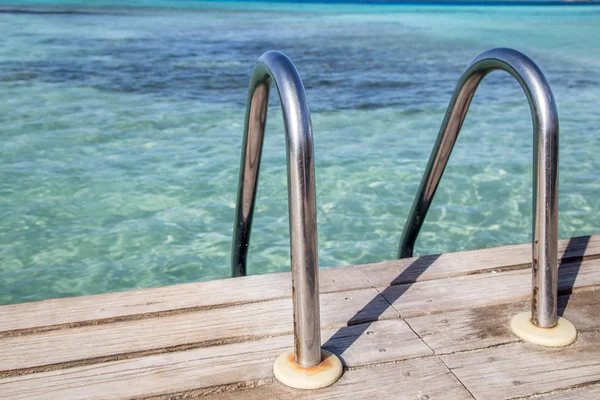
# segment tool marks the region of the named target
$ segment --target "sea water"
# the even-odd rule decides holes
[[[442,6],[234,3],[187,1],[94,1],[66,1],[57,6],[32,1],[15,5],[16,0],[0,4],[0,303],[5,304],[228,277],[245,104],[252,65],[263,52],[274,49],[284,52],[294,61],[305,84],[312,115],[315,145],[320,267],[367,263],[395,258],[401,232],[455,84],[468,62],[485,49],[499,46],[512,47],[527,53],[543,70],[553,90],[560,114],[560,238],[600,233],[600,6]],[[526,99],[515,79],[499,71],[486,78],[478,90],[415,249],[420,255],[530,242],[532,205],[532,123]],[[285,144],[280,107],[272,95],[248,266],[251,275],[290,269]]]

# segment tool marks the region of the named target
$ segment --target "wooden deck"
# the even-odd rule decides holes
[[[292,327],[291,278],[289,273],[255,276],[77,298],[60,299],[0,307],[0,399],[86,399],[119,398],[184,399],[202,397],[209,399],[409,399],[413,400],[454,399],[600,399],[600,235],[560,241],[559,311],[578,328],[578,340],[567,348],[544,348],[519,341],[507,328],[512,315],[528,309],[531,286],[530,245],[520,245],[321,270],[320,278],[323,347],[341,356],[345,369],[342,379],[329,388],[303,392],[285,387],[273,379],[272,366],[276,356],[293,346]]]

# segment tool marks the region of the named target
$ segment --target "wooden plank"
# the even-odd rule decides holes
[[[261,337],[291,333],[293,328],[292,299],[282,299],[262,302],[147,319],[119,322],[98,326],[88,326],[29,335],[0,337],[0,370],[16,370],[61,363],[71,363],[87,359],[93,362],[126,357],[139,357],[148,352],[160,352],[254,339]],[[355,291],[321,295],[321,323],[324,328],[340,327],[372,320],[398,318],[397,312],[373,289],[365,289]]]
[[[90,326],[30,335],[0,338],[0,356],[3,360],[1,369],[8,370],[30,368],[45,365],[106,357],[142,356],[134,353],[155,352],[213,344],[245,340],[271,335],[279,335],[291,332],[292,323],[291,298],[222,308],[210,309],[193,313],[170,315],[164,317],[120,322],[105,325],[100,329]],[[389,287],[380,292],[405,317],[483,306],[495,303],[506,303],[526,299],[530,294],[530,271],[508,271],[495,274],[482,274]],[[324,327],[340,326],[373,320],[395,318],[396,314],[384,299],[378,296],[372,288],[354,291],[326,294],[322,296],[322,322]],[[583,261],[579,267],[571,266],[561,268],[560,287],[564,288],[574,282],[576,287],[600,283],[600,260]]]
[[[548,400],[596,400],[600,399],[600,385],[596,385],[577,388],[567,390],[539,396],[536,396],[535,399]]]
[[[291,277],[289,273],[265,275],[203,282],[82,297],[49,300],[0,307],[0,336],[19,334],[22,329],[26,333],[54,329],[153,317],[157,314],[169,314],[198,311],[207,308],[285,298],[291,296]],[[530,260],[530,244],[526,244],[424,257],[390,261],[355,267],[340,267],[320,270],[320,293],[328,293],[380,286],[442,278],[473,273],[484,270],[509,268],[526,268]],[[600,256],[600,235],[569,239],[559,241],[559,255],[569,258]]]
[[[401,360],[418,357],[433,355],[433,351],[412,331],[405,321],[397,319],[370,323],[346,327],[335,330],[323,331],[323,348],[339,355],[345,367],[350,367]]]
[[[438,354],[445,354],[470,350],[519,341],[519,338],[512,334],[510,330],[510,319],[519,312],[530,310],[530,301],[509,304],[495,305],[479,308],[463,310],[440,314],[421,316],[405,320],[417,334]],[[585,332],[600,329],[600,320],[597,313],[600,308],[600,290],[588,292],[559,297],[559,310],[564,313],[564,317],[573,323],[579,332]]]
[[[383,296],[397,309],[403,319],[421,315],[495,304],[503,304],[527,299],[531,294],[531,270],[515,270],[510,271],[472,275],[393,286],[378,289]],[[559,269],[559,291],[570,291],[573,287],[577,288],[588,286],[600,285],[600,259],[565,264]]]
[[[562,348],[547,348],[526,343],[518,343],[472,352],[457,353],[440,357],[463,384],[479,400],[490,400],[529,396],[539,393],[545,393],[574,386],[598,382],[600,378],[600,331],[579,333],[576,343]]]
[[[6,335],[7,331],[26,330],[50,326],[58,327],[65,325],[78,326],[90,321],[104,320],[108,322],[116,320],[143,318],[148,314],[170,312],[174,310],[187,311],[197,311],[201,309],[291,297],[291,273],[278,273],[274,274],[202,282],[147,289],[72,298],[56,299],[5,306],[0,306],[0,336]],[[341,267],[320,270],[320,293],[327,293],[371,287],[367,280],[353,267]]]
[[[157,396],[181,391],[210,392],[216,387],[272,377],[272,366],[276,357],[293,346],[293,337],[289,335],[252,341],[157,355],[133,359],[0,379],[0,398],[21,399],[76,399],[125,398],[147,396]],[[396,319],[368,324],[323,331],[323,339],[330,344],[325,348],[340,354],[348,367],[394,361],[432,355],[431,351],[410,329],[404,321]]]
[[[265,293],[250,301],[240,294],[239,301],[222,305],[216,302],[225,297],[223,287],[207,285],[199,301],[190,289],[186,302],[206,305],[144,313],[145,304],[123,302],[121,312],[127,313],[129,303],[135,311],[122,319],[113,309],[101,311],[117,317],[100,318],[101,325],[94,325],[96,316],[87,317],[82,326],[72,327],[67,324],[60,330],[38,332],[34,329],[0,337],[0,378],[0,398],[50,398],[48,392],[57,398],[106,398],[113,392],[116,397],[201,395],[247,386],[256,388],[239,392],[217,394],[254,398],[286,398],[294,394],[272,382],[271,366],[274,358],[291,345],[292,314],[290,294],[270,301]],[[600,278],[600,260],[591,256],[587,261],[566,263],[561,269],[560,291],[568,292],[575,288],[565,315],[580,329],[580,340],[568,348],[548,350],[522,343],[501,342],[507,336],[506,325],[495,333],[489,331],[494,316],[481,318],[467,312],[497,313],[526,309],[527,303],[510,304],[530,297],[530,270],[501,269],[496,273],[483,273],[461,276],[440,280],[436,279],[379,289],[387,300],[394,303],[395,309],[373,289],[360,289],[360,285],[369,285],[368,281],[360,277],[360,268],[346,267],[358,274],[344,282],[337,277],[343,270],[329,276],[331,288],[349,286],[351,291],[336,291],[322,295],[322,327],[335,329],[324,332],[324,345],[340,354],[350,369],[343,379],[351,379],[322,392],[299,392],[298,396],[310,398],[384,397],[384,392],[401,399],[404,394],[389,389],[398,386],[398,376],[382,374],[360,375],[359,371],[381,371],[404,363],[380,365],[414,357],[429,357],[431,350],[413,334],[399,317],[396,309],[411,322],[418,321],[416,317],[436,313],[440,318],[432,323],[460,326],[458,333],[445,342],[435,343],[434,336],[442,333],[426,334],[423,320],[417,330],[434,349],[449,352],[478,349],[474,352],[449,354],[443,357],[473,356],[483,353],[504,350],[504,360],[493,356],[487,363],[495,363],[499,380],[513,392],[525,388],[520,396],[529,396],[591,384],[599,379],[600,358],[596,349],[600,336],[597,313]],[[505,388],[485,391],[485,379],[477,376],[477,362],[460,358],[453,364],[470,379],[469,384],[481,386],[484,394],[503,393]],[[521,376],[535,375],[531,381],[511,380],[514,362],[523,369],[527,357],[536,360],[534,368],[521,371]],[[567,360],[568,379],[562,382],[553,369],[562,362],[558,354]],[[85,308],[98,307],[98,295],[95,300],[72,313],[68,318],[85,317]],[[427,388],[450,372],[446,369],[424,379]],[[414,392],[418,382],[405,391],[413,398],[432,396],[428,391]],[[255,279],[255,291],[266,291],[258,282],[271,276],[242,278]],[[170,288],[160,288],[171,298],[157,308],[176,302],[176,295],[166,293]],[[228,280],[227,290],[234,290],[236,280]],[[440,361],[433,358],[423,358],[411,362]],[[435,393],[436,398],[449,398],[446,392]],[[468,337],[460,348],[461,330]],[[484,346],[503,344],[500,348],[479,349]],[[439,262],[430,266],[439,270],[445,266]],[[80,299],[63,299],[74,305]],[[567,253],[574,254],[576,246],[572,245]],[[389,321],[362,324],[376,319]],[[536,379],[544,383],[538,390]],[[483,332],[488,338],[477,339]],[[570,349],[576,356],[563,352]],[[0,324],[6,315],[0,314]],[[346,328],[346,324],[361,324]]]
[[[256,400],[279,399],[325,400],[330,399],[351,399],[355,400],[366,399],[417,400],[438,399],[453,400],[474,399],[469,393],[437,358],[426,358],[428,359],[412,360],[390,365],[347,371],[337,383],[330,387],[313,391],[302,391],[289,388],[275,381],[265,385],[254,388],[239,391],[219,393],[207,396],[206,400],[235,400],[239,399]],[[169,397],[157,397],[162,400]]]
[[[435,279],[440,279],[487,271],[509,269],[525,269],[531,266],[531,243],[468,251],[395,260],[360,266],[359,269],[374,286],[386,286]],[[600,235],[564,239],[559,241],[558,250],[559,259],[566,259],[595,257],[600,255]]]

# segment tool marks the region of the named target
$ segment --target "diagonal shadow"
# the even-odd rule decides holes
[[[438,259],[441,255],[430,255],[417,258],[408,266],[382,291],[350,319],[347,326],[339,329],[322,347],[336,354],[342,358],[342,364],[346,365],[341,355],[360,337],[365,333],[372,323],[377,321],[390,306],[395,302],[417,281],[418,277]],[[560,261],[559,268],[559,280],[561,284],[559,288],[559,294],[564,294],[561,299],[558,312],[561,317],[567,306],[582,262],[585,257],[576,254],[583,254],[587,248],[590,236],[571,238]]]
[[[427,268],[428,268],[441,256],[438,254],[418,257],[409,265],[382,291],[366,305],[353,316],[348,322],[348,326],[339,329],[327,342],[323,344],[323,348],[336,354],[341,357],[344,367],[346,363],[341,356],[371,325],[374,321],[375,323],[383,313],[391,307],[393,308],[392,304],[401,297]]]
[[[568,305],[574,286],[577,277],[582,263],[584,259],[583,253],[584,255],[590,240],[590,236],[586,236],[582,237],[575,237],[570,239],[559,265],[559,294],[564,294],[564,304],[562,300],[558,310],[558,315],[563,316],[564,312]],[[581,256],[575,256],[575,254],[581,254]]]

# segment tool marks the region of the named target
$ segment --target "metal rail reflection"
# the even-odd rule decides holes
[[[473,96],[481,80],[489,73],[495,70],[503,70],[512,75],[520,84],[528,99],[533,123],[533,217],[532,263],[533,273],[532,321],[537,327],[548,328],[554,327],[557,322],[557,282],[558,278],[557,255],[558,225],[558,157],[559,125],[556,105],[549,85],[541,71],[533,61],[523,54],[512,49],[496,48],[482,53],[472,61],[458,82],[449,105],[404,229],[399,248],[399,258],[412,257],[415,242],[426,216],[466,115]]]
[[[232,273],[234,277],[246,275],[246,266],[262,149],[267,113],[270,86],[274,82],[281,103],[285,130],[287,153],[288,196],[293,296],[295,350],[295,363],[304,368],[314,367],[321,362],[320,314],[319,303],[317,235],[313,143],[310,115],[303,85],[295,67],[289,58],[282,53],[271,51],[262,55],[255,66],[252,74],[247,103],[233,238],[232,259]]]

